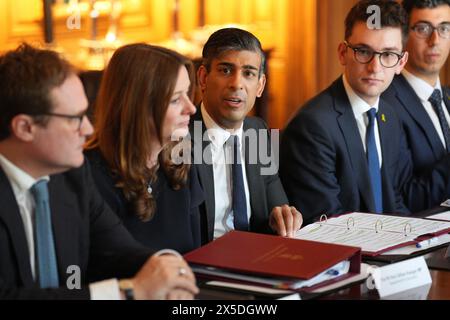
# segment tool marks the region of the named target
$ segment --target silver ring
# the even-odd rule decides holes
[[[184,276],[187,272],[187,271],[184,267],[180,267],[178,270],[178,271],[179,276]]]

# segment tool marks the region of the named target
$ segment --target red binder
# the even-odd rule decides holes
[[[361,254],[361,248],[315,242],[247,232],[231,231],[220,238],[183,256],[191,264],[218,268],[239,273],[261,276],[287,278],[295,280],[307,280],[343,261],[350,260],[350,274],[360,274]]]

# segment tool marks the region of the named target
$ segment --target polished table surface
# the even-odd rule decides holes
[[[450,271],[434,270],[429,270],[432,278],[432,284],[427,297],[427,300],[450,300]],[[355,300],[368,299],[372,300],[379,299],[379,297],[376,291],[369,291],[367,288],[365,283],[361,283],[363,284],[356,285],[322,297],[318,299],[326,300],[355,299]]]
[[[450,272],[448,271],[432,270],[431,274],[433,281],[433,283],[428,296],[428,300],[450,300]]]
[[[430,274],[432,279],[432,283],[428,293],[427,300],[450,300],[450,271],[444,270],[430,269]],[[379,299],[378,293],[374,290],[368,290],[365,282],[361,283],[325,296],[320,299]],[[428,259],[439,259],[450,268],[450,259],[444,258],[447,253],[448,248],[445,247],[429,253],[424,256],[428,264]]]

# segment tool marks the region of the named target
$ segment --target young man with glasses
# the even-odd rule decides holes
[[[102,199],[91,177],[89,167],[83,156],[83,145],[88,135],[92,134],[93,129],[85,114],[88,104],[81,82],[68,62],[60,58],[57,53],[47,50],[39,50],[25,44],[0,56],[0,158],[0,299],[188,299],[198,292],[192,271],[179,255],[155,253],[137,243]]]
[[[354,211],[381,213],[409,213],[409,202],[402,198],[403,191],[412,197],[427,198],[432,191],[441,195],[449,194],[450,157],[444,165],[445,170],[436,169],[425,179],[412,178],[410,157],[400,123],[394,111],[379,95],[390,85],[395,74],[399,74],[407,62],[408,54],[403,49],[407,34],[407,15],[396,1],[378,0],[365,0],[357,3],[350,11],[345,22],[345,40],[338,46],[338,56],[345,73],[328,88],[306,104],[289,124],[283,134],[280,158],[280,174],[290,201],[303,213],[305,221],[309,222],[323,214],[338,214]],[[380,7],[379,27],[374,27],[369,23],[371,16],[367,8],[373,5]]]
[[[415,174],[421,174],[428,171],[450,151],[450,117],[449,113],[450,107],[450,90],[442,86],[439,78],[439,74],[448,57],[450,48],[450,0],[404,0],[402,5],[409,15],[409,27],[410,31],[406,49],[409,54],[409,59],[402,73],[394,78],[391,86],[386,91],[383,96],[395,109],[400,119],[406,135],[408,146],[411,151],[413,163],[413,170]],[[442,199],[433,199],[427,206],[433,206],[438,205]],[[424,204],[418,203],[419,208]]]

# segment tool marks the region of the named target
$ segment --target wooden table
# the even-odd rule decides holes
[[[428,293],[427,300],[450,300],[450,271],[444,270],[438,270],[430,270],[432,280],[432,284]],[[369,290],[365,282],[346,289],[344,289],[320,298],[326,300],[334,299],[338,300],[345,299],[365,300],[367,299],[371,300],[375,299],[379,299],[378,293],[374,290]],[[424,256],[425,259],[443,259],[447,249],[446,247],[430,253]],[[450,259],[448,263],[450,266]]]

